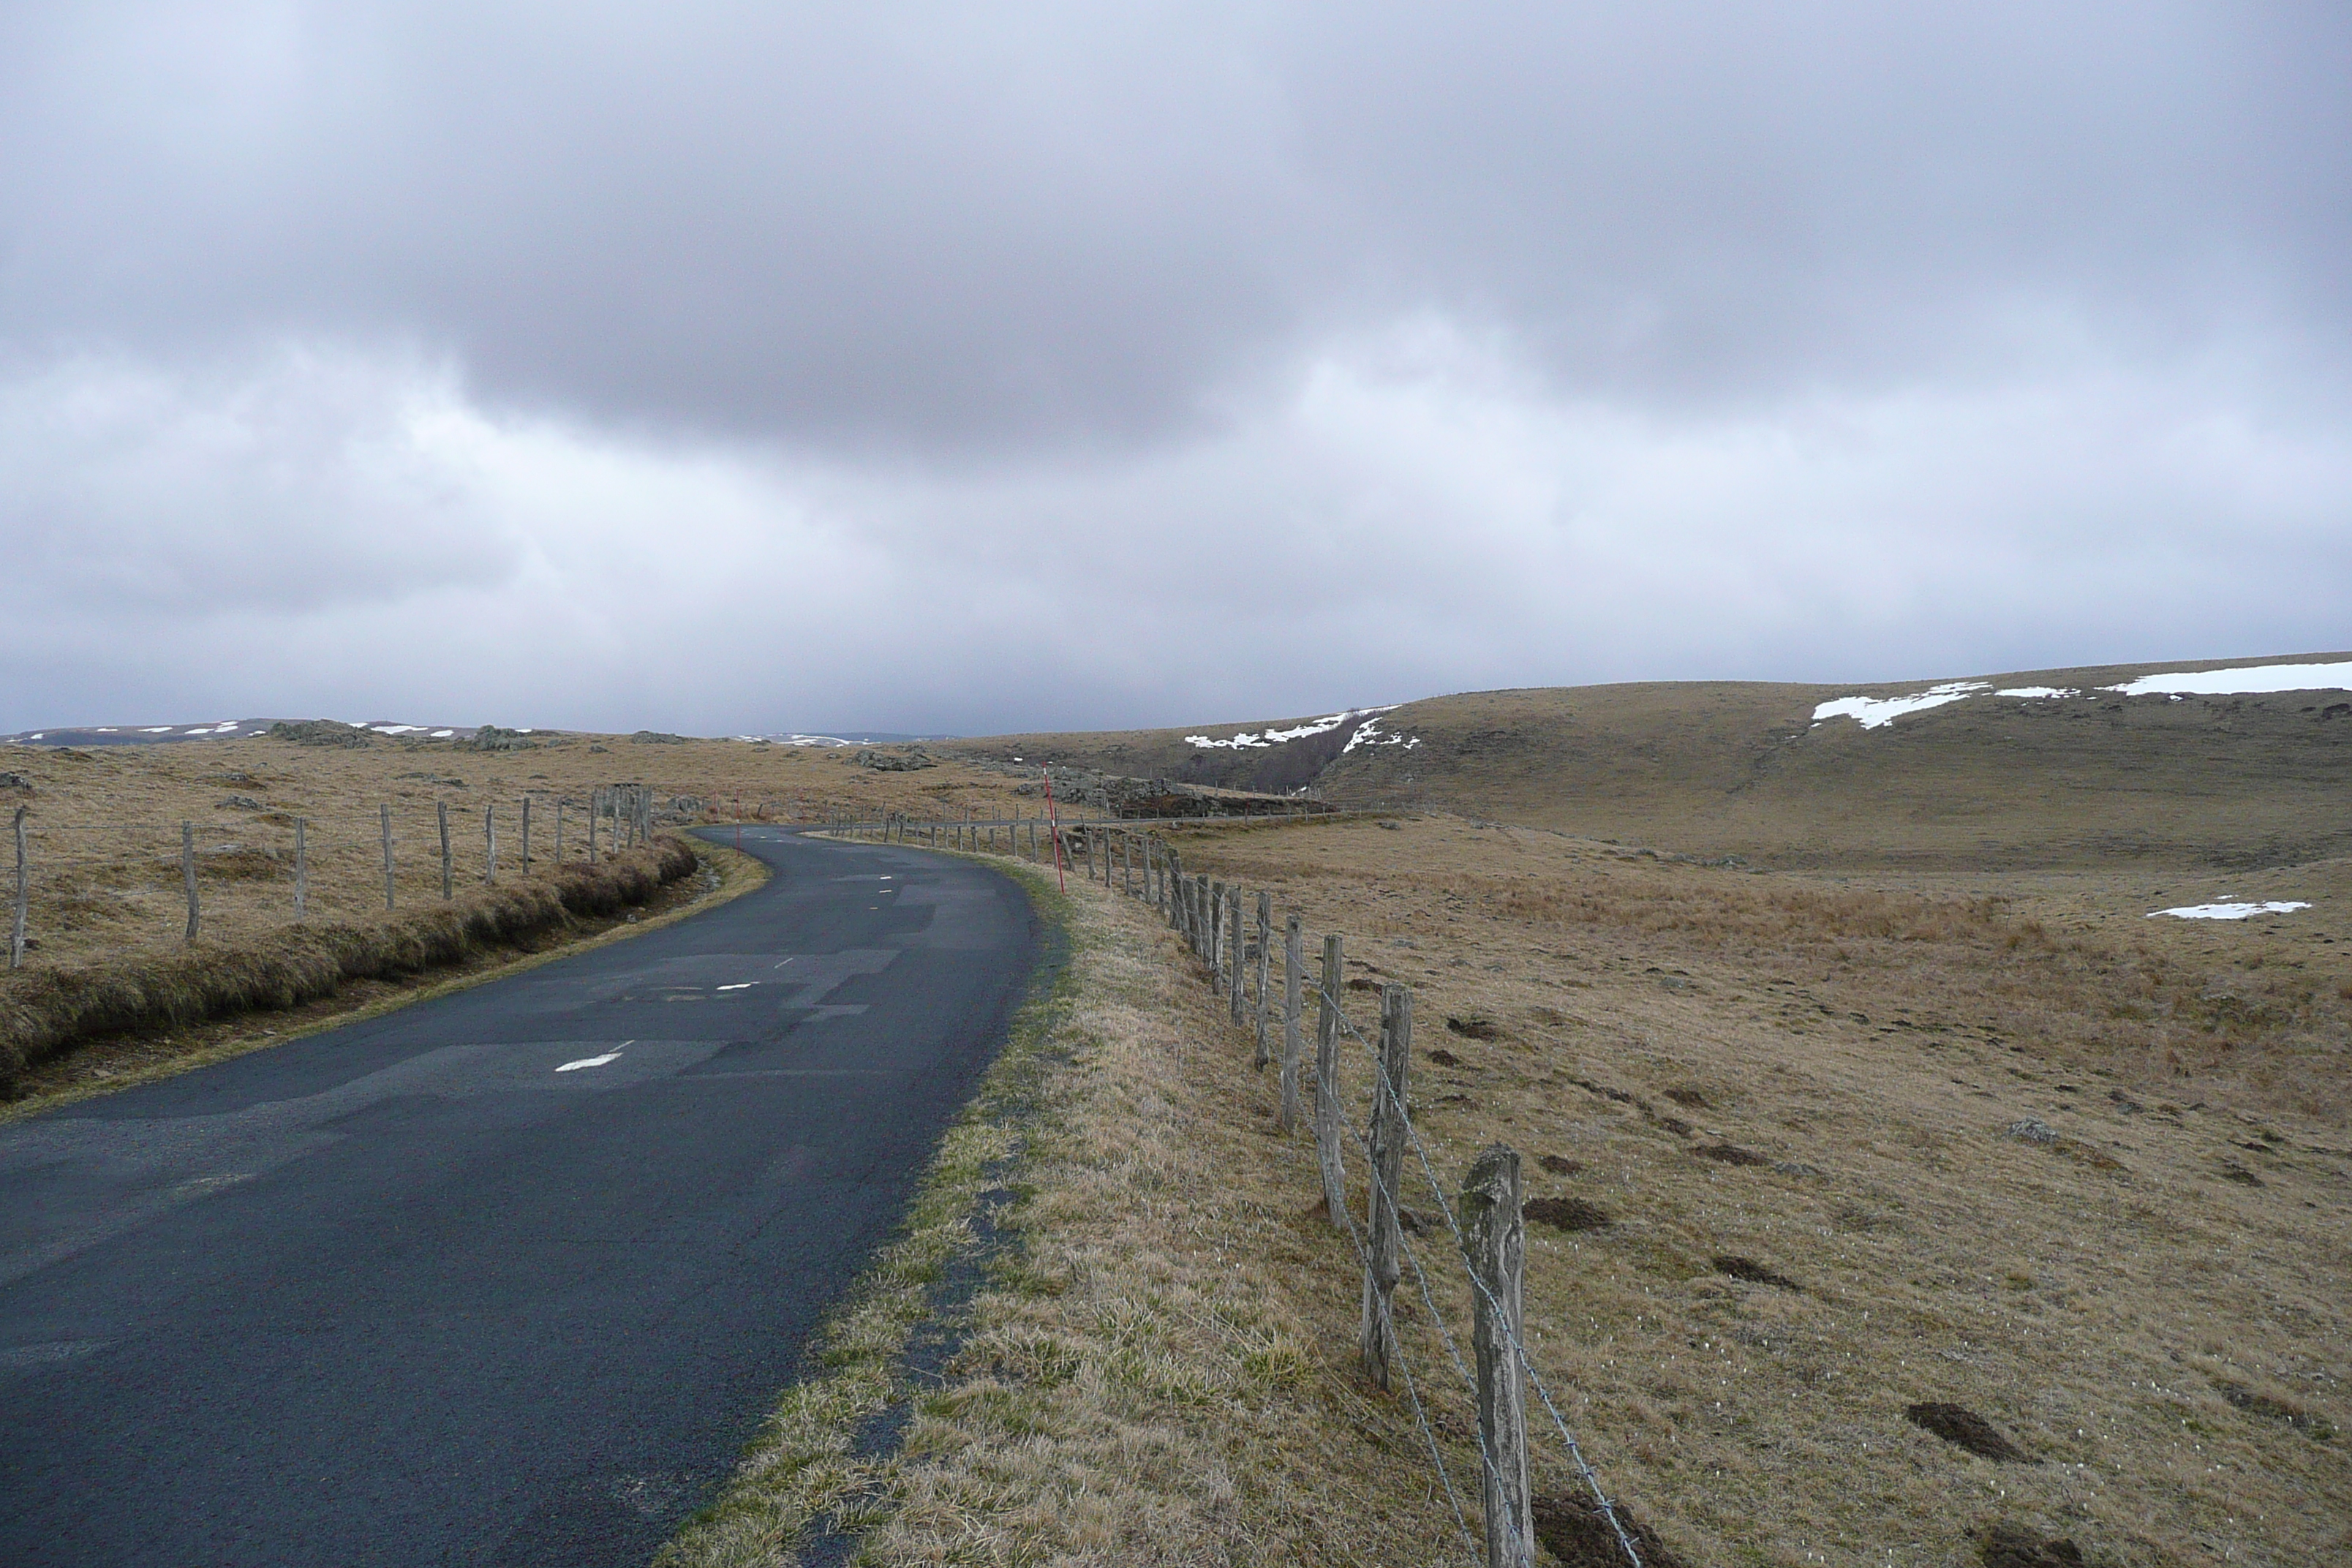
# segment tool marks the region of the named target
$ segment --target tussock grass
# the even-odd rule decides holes
[[[246,1010],[291,1007],[331,994],[351,981],[415,973],[642,903],[660,888],[697,869],[694,848],[675,835],[664,835],[639,850],[595,865],[568,864],[541,876],[472,891],[460,900],[369,921],[304,923],[237,943],[202,942],[179,951],[59,968],[35,969],[0,977],[0,1094],[13,1092],[25,1070],[90,1037],[128,1030],[180,1026]]]

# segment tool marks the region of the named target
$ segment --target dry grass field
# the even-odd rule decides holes
[[[2343,1383],[2352,1262],[2352,1151],[2344,1068],[2352,1039],[2352,932],[2339,924],[2352,865],[2298,868],[2301,916],[2231,926],[2147,920],[2146,910],[2229,889],[2115,874],[1979,886],[1815,879],[1675,861],[1551,832],[1432,816],[1193,835],[1187,864],[1258,888],[1347,939],[1354,1017],[1370,1031],[1379,982],[1416,989],[1415,1121],[1449,1184],[1498,1138],[1528,1160],[1533,1350],[1612,1490],[1680,1563],[1967,1564],[2070,1561],[1986,1552],[1995,1540],[2072,1541],[2092,1564],[2294,1563],[2352,1561],[2352,1402]],[[1311,1148],[1271,1133],[1276,1090],[1150,913],[1077,882],[1082,986],[1001,1223],[1020,1236],[957,1356],[919,1393],[903,1454],[879,1459],[772,1448],[765,1479],[793,1476],[800,1504],[845,1507],[875,1562],[1461,1562],[1406,1407],[1356,1373],[1354,1254],[1320,1215]],[[1398,1300],[1460,1486],[1475,1479],[1469,1413],[1407,1281]],[[699,1538],[694,1563],[789,1562],[790,1507],[751,1530]],[[1910,1405],[1963,1406],[2014,1450],[1985,1458],[1907,1419]],[[1612,1562],[1563,1505],[1550,1536],[1559,1562]],[[1557,1444],[1537,1441],[1538,1493],[1577,1494]],[[1369,1071],[1356,1055],[1343,1086],[1360,1115]],[[1465,1331],[1462,1290],[1440,1304]]]
[[[2218,697],[2124,696],[2100,689],[2158,671],[2216,668],[2213,661],[2016,672],[1980,678],[1988,687],[2070,689],[2084,694],[2050,701],[1979,695],[1866,731],[1849,719],[1813,723],[1816,705],[1849,694],[1893,698],[1935,682],[1839,687],[1753,682],[1675,682],[1475,692],[1410,702],[1378,715],[1379,740],[1342,750],[1346,727],[1272,745],[1200,747],[1191,742],[1297,731],[1311,721],[1093,734],[1041,734],[948,742],[943,753],[1043,756],[1125,773],[1286,790],[1308,785],[1342,806],[1437,809],[1782,868],[1974,872],[2063,868],[2193,866],[2238,870],[2352,854],[2352,704],[2342,691]],[[2268,662],[2345,660],[2339,654],[2284,655]]]
[[[2177,1564],[2352,1563],[2352,714],[2301,696],[1958,703],[1874,730],[1810,721],[1825,687],[1685,686],[1472,694],[1397,709],[1382,728],[1423,741],[1307,758],[1333,800],[1400,803],[1383,816],[1179,831],[1187,865],[1248,887],[1347,940],[1351,1016],[1369,1034],[1382,982],[1416,992],[1415,1122],[1449,1184],[1498,1138],[1528,1161],[1531,1348],[1609,1487],[1658,1543],[1655,1563],[2065,1564]],[[1075,949],[1060,988],[942,1153],[926,1198],[718,1509],[668,1553],[678,1565],[788,1563],[830,1520],[886,1563],[1465,1562],[1408,1406],[1357,1374],[1355,1255],[1321,1213],[1311,1146],[1272,1131],[1276,1089],[1155,915],[1079,879],[1058,899]],[[551,800],[627,781],[757,817],[1037,812],[999,755],[1291,788],[1235,752],[1208,766],[1177,732],[1004,738],[932,746],[939,768],[877,773],[835,752],[582,737],[518,753],[391,743],[344,752],[255,740],[119,753],[0,752],[35,787],[37,963],[72,962],[179,940],[178,820],[203,823],[209,936],[284,919],[290,818],[312,819],[313,909],[375,908],[375,805],[395,804],[404,903],[439,898],[433,804],[450,800],[463,878],[480,876],[479,813],[538,791],[535,851],[548,853]],[[1402,1330],[1458,1486],[1475,1483],[1470,1415],[1407,1277]],[[1549,1551],[1570,1568],[1613,1561],[1580,1521],[1563,1455],[1537,1439]],[[74,824],[150,823],[81,868],[60,863]],[[2149,916],[2226,898],[2310,906],[2235,923]],[[1914,1421],[1912,1406],[1965,1409],[1989,1458]],[[978,1268],[953,1337],[937,1342],[939,1289]],[[2005,679],[2093,687],[2144,668]],[[1342,1086],[1360,1118],[1370,1072],[1355,1053]],[[1434,1264],[1452,1245],[1434,1226],[1411,1240]],[[1461,1333],[1461,1289],[1439,1305]]]
[[[379,806],[393,806],[397,907],[413,909],[441,899],[437,805],[448,805],[457,888],[478,887],[486,872],[485,808],[495,811],[502,875],[520,872],[520,802],[533,797],[532,855],[543,863],[555,853],[557,803],[563,800],[565,858],[585,854],[584,805],[594,789],[622,782],[648,785],[663,802],[692,797],[665,820],[822,820],[833,811],[898,811],[957,816],[973,809],[1040,811],[1040,801],[1011,793],[1020,780],[951,763],[911,773],[880,773],[855,765],[845,752],[709,741],[643,744],[619,737],[575,735],[522,751],[474,751],[454,742],[379,741],[363,748],[311,747],[263,737],[87,750],[0,746],[0,770],[28,779],[30,789],[0,789],[0,829],[17,805],[28,805],[30,963],[43,965],[113,958],[177,946],[185,932],[180,824],[194,825],[205,938],[232,943],[292,920],[295,819],[306,820],[310,915],[319,920],[366,920],[383,910]],[[0,843],[0,878],[12,867],[10,847]]]

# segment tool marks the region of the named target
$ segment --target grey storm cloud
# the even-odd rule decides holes
[[[2311,646],[2341,640],[2352,486],[2352,11],[2326,5],[1545,5],[811,6],[280,4],[16,5],[0,12],[0,534],[38,583],[37,634],[0,726],[131,702],[431,701],[431,658],[402,687],[371,650],[438,636],[455,660],[508,656],[515,704],[538,702],[532,647],[630,668],[613,701],[674,702],[630,645],[625,593],[647,551],[699,540],[792,572],[819,559],[856,594],[956,601],[887,641],[839,605],[734,609],[728,628],[803,673],[760,698],[799,718],[933,727],[1255,714],[1481,684],[1642,675],[1863,673]],[[1205,626],[1296,657],[1164,665],[1127,657],[1139,623],[1077,606],[1118,580],[1194,594]],[[146,653],[139,616],[240,616],[254,649],[205,687]],[[1324,574],[1334,604],[1297,607],[1197,567],[1206,544]],[[980,649],[1050,695],[990,696],[969,672]],[[699,613],[667,632],[689,666],[720,622]],[[713,726],[770,720],[698,697]],[[1172,637],[1185,619],[1153,605],[1141,630]]]

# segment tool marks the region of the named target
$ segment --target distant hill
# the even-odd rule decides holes
[[[2240,868],[2352,855],[2352,654],[2314,654],[2249,659],[2074,668],[1861,687],[1740,682],[1665,682],[1467,693],[1319,718],[1160,731],[999,737],[936,747],[942,754],[1011,755],[1235,787],[1313,791],[1340,805],[1427,806],[1764,865],[1941,869],[2086,866],[2130,861]],[[2329,683],[2281,691],[2129,693],[2108,689],[2164,676],[2285,666],[2341,665],[2341,670],[2265,678],[2243,673],[2202,684],[2243,685],[2304,678]]]

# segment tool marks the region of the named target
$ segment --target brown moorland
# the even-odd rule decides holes
[[[2155,672],[2352,659],[2322,652],[2266,658],[2027,671],[1977,677],[1987,691],[1867,731],[1849,718],[1814,723],[1816,705],[1843,696],[1906,696],[1940,682],[1833,686],[1740,682],[1649,683],[1467,693],[1410,702],[1377,715],[1374,735],[1346,750],[1353,721],[1298,740],[1236,748],[1193,745],[1304,728],[1313,720],[1096,734],[1038,734],[940,743],[942,755],[1044,757],[1124,773],[1262,788],[1311,788],[1339,805],[1433,808],[1790,869],[1888,868],[1972,872],[2138,865],[2237,871],[2352,854],[2352,704],[2342,691],[2207,697],[2126,696],[2104,689]],[[2002,698],[1990,691],[2035,688],[2077,691],[2063,700]]]
[[[2325,693],[2211,699],[1971,700],[1874,729],[1811,722],[1813,704],[1858,689],[1678,687],[1475,694],[1396,709],[1381,729],[1423,743],[1333,752],[1314,780],[1335,801],[1434,801],[1447,807],[1174,835],[1187,861],[1347,937],[1351,1016],[1369,1033],[1381,983],[1416,992],[1415,1120],[1448,1184],[1497,1138],[1522,1151],[1531,1202],[1528,1312],[1538,1359],[1607,1483],[1664,1559],[1693,1563],[2291,1564],[2352,1559],[2352,1409],[2341,1361],[2352,1290],[2352,866],[2345,706]],[[1311,1148],[1271,1134],[1276,1089],[1152,916],[1090,885],[1073,885],[1086,983],[999,1224],[1020,1239],[972,1304],[963,1350],[915,1400],[902,1454],[799,1464],[784,1424],[769,1460],[802,1488],[758,1532],[682,1542],[680,1563],[791,1562],[793,1521],[841,1511],[886,1562],[1465,1561],[1405,1403],[1368,1388],[1355,1368],[1355,1256],[1320,1216]],[[977,740],[960,748],[1232,784],[1273,783],[1246,754],[1202,759],[1176,732]],[[1555,1562],[1612,1561],[1557,1442],[1538,1436],[1538,1520]],[[1435,1423],[1459,1486],[1475,1479],[1466,1401],[1440,1393]],[[1449,1387],[1443,1352],[1407,1288],[1405,1332],[1425,1391]],[[2310,906],[2240,921],[2179,921],[2153,911],[2230,898]],[[2008,676],[2000,685],[2116,685],[2146,667]],[[1343,1085],[1360,1116],[1368,1071],[1358,1052]],[[1425,1226],[1413,1244],[1442,1262],[1448,1239]]]

